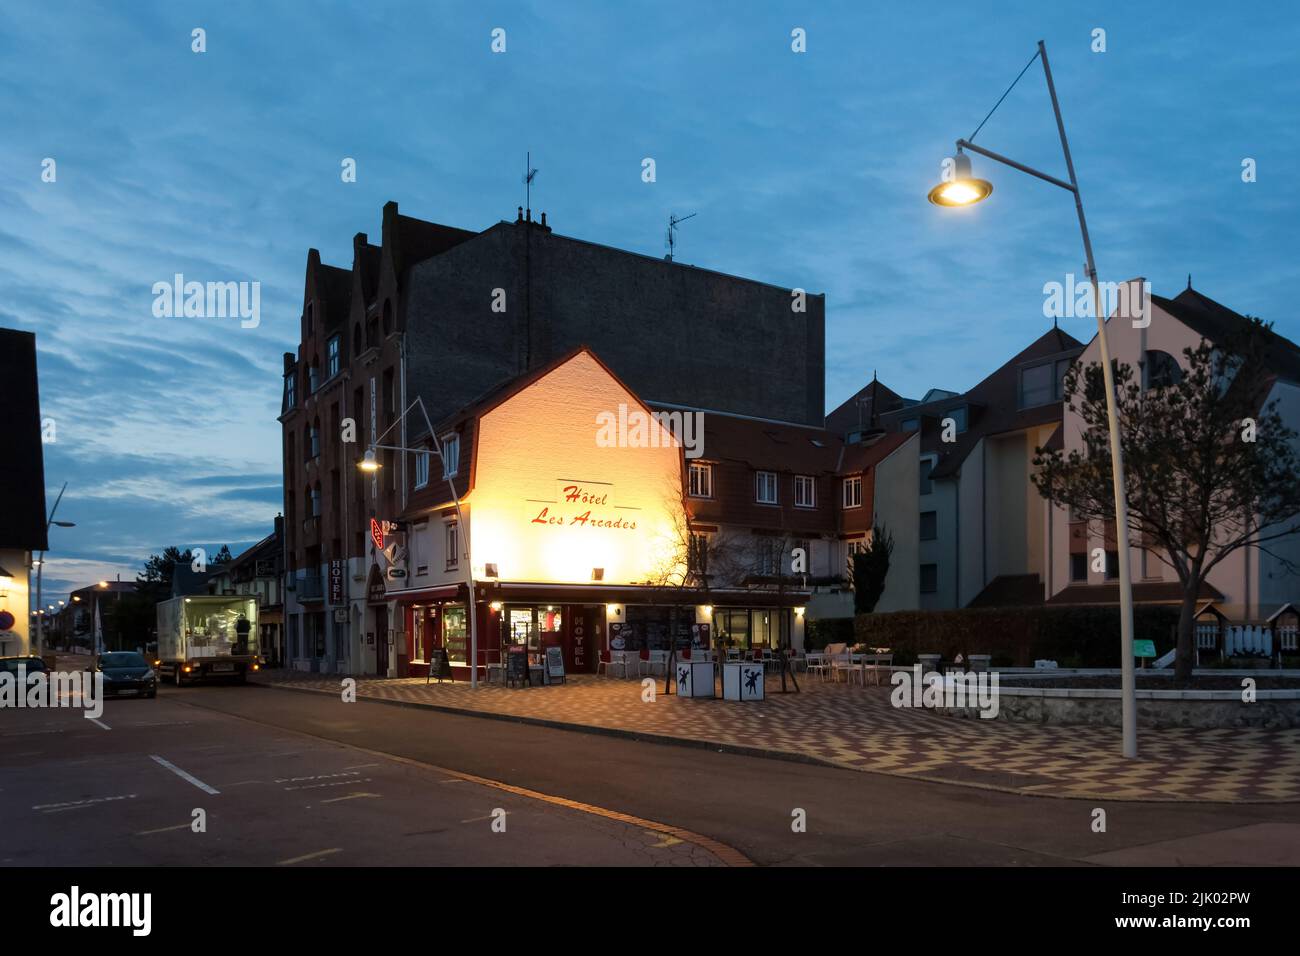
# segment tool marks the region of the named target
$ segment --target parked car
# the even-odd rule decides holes
[[[105,696],[114,696],[126,694],[154,698],[157,692],[157,676],[155,671],[140,653],[132,651],[119,651],[102,654],[97,661],[97,670],[102,673],[104,678],[103,689]]]
[[[16,680],[20,667],[24,668],[29,680],[35,672],[48,672],[49,668],[41,657],[31,656],[11,656],[7,657],[0,657],[0,672],[5,672],[13,674]]]

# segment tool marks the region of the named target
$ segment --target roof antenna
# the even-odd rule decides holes
[[[528,211],[529,215],[529,219],[531,219],[531,203],[530,199],[531,189],[531,185],[539,169],[531,167],[531,155],[530,151],[526,153],[526,171],[523,180],[526,186],[526,202],[525,207]]]
[[[669,262],[674,261],[675,243],[675,232],[679,223],[683,222],[698,215],[694,212],[681,218],[671,213],[667,232],[665,246],[669,250],[665,258]]]
[[[1192,279],[1191,274],[1189,271],[1187,281],[1187,290],[1191,291],[1192,287]]]

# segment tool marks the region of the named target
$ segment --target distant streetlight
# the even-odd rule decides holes
[[[65,481],[47,518],[46,534],[54,526],[69,528],[75,527],[75,523],[64,521],[56,521],[54,517],[67,486]],[[36,602],[38,606],[42,604],[42,581],[45,550],[41,550],[39,559],[33,562],[37,569]],[[36,637],[34,651],[37,656],[43,652],[43,612],[37,615]]]
[[[1039,40],[1037,53],[1021,72],[1021,77],[1035,59],[1041,59],[1058,129],[1069,178],[1067,182],[1000,155],[964,139],[957,140],[952,179],[933,188],[929,193],[930,202],[943,206],[967,206],[982,201],[992,193],[992,185],[984,180],[972,178],[970,159],[961,150],[967,149],[1062,188],[1073,194],[1086,257],[1086,268],[1091,285],[1098,329],[1098,341],[1107,402],[1108,424],[1115,505],[1121,628],[1122,736],[1124,757],[1137,758],[1135,678],[1133,648],[1133,618],[1128,519],[1122,450],[1115,398],[1114,378],[1093,253],[1069,146],[1044,44]]]

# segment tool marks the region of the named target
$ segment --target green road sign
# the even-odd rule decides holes
[[[1157,656],[1153,640],[1133,640],[1134,656],[1138,658],[1154,658]]]

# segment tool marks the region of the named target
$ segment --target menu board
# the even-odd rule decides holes
[[[444,648],[435,648],[430,651],[429,668],[429,677],[437,678],[440,682],[445,679],[453,679],[447,652]]]
[[[563,653],[562,647],[555,645],[548,645],[545,650],[546,654],[545,659],[547,683],[565,683],[565,673]]]
[[[531,684],[527,648],[522,645],[515,645],[508,648],[506,658],[506,665],[505,678],[508,685],[516,682]]]

